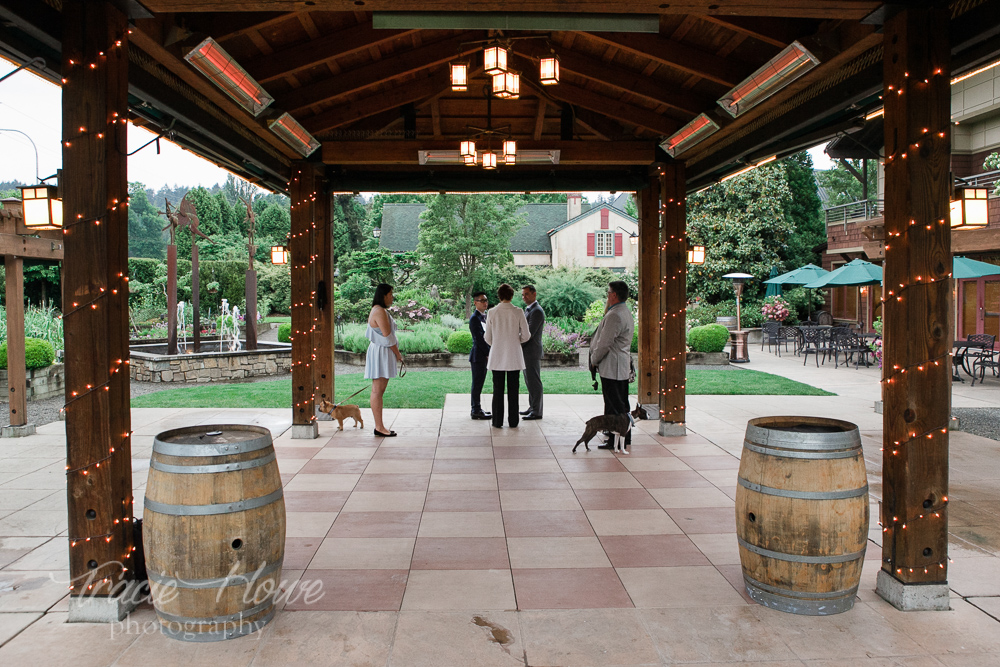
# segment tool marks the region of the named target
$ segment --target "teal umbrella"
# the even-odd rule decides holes
[[[782,295],[782,287],[780,283],[773,283],[769,281],[764,281],[767,285],[765,297],[780,296]],[[778,268],[773,266],[770,272],[769,279],[777,278],[778,274]]]
[[[805,285],[806,288],[814,289],[827,287],[846,286],[862,286],[882,283],[882,267],[860,259],[856,259]]]
[[[803,285],[813,281],[829,273],[820,267],[810,263],[794,270],[777,276],[773,276],[768,280],[764,281],[765,284],[788,285]]]
[[[967,279],[978,278],[986,276],[1000,275],[1000,266],[970,259],[962,257],[954,257],[953,264],[953,278],[958,279]]]

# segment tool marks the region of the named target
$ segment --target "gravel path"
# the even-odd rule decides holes
[[[952,415],[960,420],[958,430],[991,439],[1000,441],[1000,408],[952,408]]]

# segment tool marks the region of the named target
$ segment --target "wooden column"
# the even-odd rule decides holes
[[[192,252],[191,295],[192,317],[192,345],[191,350],[194,354],[200,352],[200,269],[198,255],[198,248],[194,234],[192,234],[191,248]]]
[[[23,265],[23,258],[7,255],[4,257],[5,269],[5,296],[7,323],[7,363],[9,414],[9,424],[13,427],[27,426],[26,376],[25,357],[25,331]],[[14,222],[10,219],[10,226],[14,227]]]
[[[660,301],[659,297],[660,275],[660,256],[659,178],[654,174],[649,180],[648,187],[637,192],[639,223],[639,249],[638,272],[639,287],[638,330],[638,400],[642,405],[656,405],[656,415],[659,409],[659,355],[660,333],[659,329]]]
[[[687,247],[686,234],[685,171],[683,163],[675,162],[658,167],[661,227],[660,246],[660,351],[659,387],[660,423],[659,431],[660,435],[685,435],[686,373],[686,255]]]
[[[127,201],[126,145],[128,28],[125,15],[110,1],[63,0],[63,69],[64,82],[62,98],[64,239],[65,243],[63,294],[65,350],[68,525],[71,587],[70,620],[89,620],[78,613],[98,596],[113,595],[121,582],[132,578],[132,494],[128,364]]]
[[[315,398],[317,405],[323,400],[334,402],[335,377],[334,338],[335,319],[333,293],[334,287],[333,227],[332,204],[332,195],[327,194],[324,180],[317,180],[318,195],[315,203],[316,239],[316,265],[317,295],[316,328],[313,341],[315,358],[314,378],[315,382]]]
[[[897,607],[909,609],[948,609],[947,564],[948,428],[951,402],[951,363],[952,333],[949,326],[952,266],[949,209],[950,99],[950,72],[947,9],[907,9],[887,21],[884,33],[886,184],[885,188],[884,337],[883,389],[884,411],[883,493],[881,520],[884,529],[882,568],[878,580],[878,592]]]
[[[314,346],[316,291],[315,240],[316,236],[315,209],[317,197],[322,196],[317,192],[319,166],[300,161],[292,164],[292,176],[289,188],[291,203],[291,228],[289,244],[291,272],[291,318],[293,426],[292,438],[315,438],[319,434],[315,415]]]

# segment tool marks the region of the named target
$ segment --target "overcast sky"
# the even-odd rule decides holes
[[[59,88],[27,71],[23,70],[0,84],[0,181],[34,182],[36,177],[35,152],[32,147],[33,140],[38,156],[38,176],[44,178],[55,173],[61,165],[61,97]],[[158,156],[154,143],[128,159],[128,180],[141,182],[148,188],[157,189],[164,185],[207,186],[225,182],[229,172],[165,140],[160,141],[161,150]],[[152,139],[154,134],[130,124],[128,128],[128,145],[130,152]],[[810,151],[816,168],[825,169],[833,166],[820,145]],[[16,66],[0,58],[0,77],[14,70]],[[23,134],[5,130],[18,130]],[[590,195],[607,193],[584,193]]]

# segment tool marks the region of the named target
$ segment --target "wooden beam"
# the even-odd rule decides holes
[[[600,43],[607,44],[641,57],[653,60],[673,69],[702,77],[728,88],[735,86],[754,69],[739,68],[715,54],[699,50],[683,44],[654,35],[630,33],[586,33],[586,38]]]
[[[317,408],[323,399],[335,403],[335,369],[334,346],[335,319],[334,310],[334,262],[333,239],[334,227],[332,195],[327,194],[326,182],[320,172],[316,179],[316,200],[313,204],[316,229],[315,254],[315,269],[317,306],[315,316],[315,329],[313,333],[314,377],[314,398]]]
[[[280,24],[295,16],[299,12],[285,12],[276,14],[272,12],[260,13],[241,12],[237,14],[229,13],[213,15],[208,22],[196,19],[196,28],[201,32],[211,35],[224,46],[226,42],[245,35],[251,32],[258,32]]]
[[[686,289],[687,263],[685,172],[683,162],[675,162],[657,167],[660,186],[661,241],[659,270],[660,276],[660,311],[659,315],[660,339],[660,372],[659,377],[660,435],[683,435],[685,431],[686,411]]]
[[[546,109],[547,105],[545,99],[540,97],[537,102],[537,107],[534,130],[532,135],[534,140],[537,141],[541,139],[544,126]]]
[[[71,592],[73,597],[107,596],[121,591],[120,583],[134,578],[132,567],[133,523],[128,360],[127,211],[128,188],[125,151],[118,148],[126,145],[126,125],[114,120],[126,117],[128,106],[128,26],[126,17],[111,0],[63,0],[62,71],[66,81],[62,89],[62,179],[65,253],[63,286],[69,559],[70,579],[76,585]]]
[[[322,157],[324,163],[340,165],[418,164],[418,150],[458,150],[458,142],[445,140],[397,140],[339,141],[328,140],[323,142]],[[615,142],[593,141],[548,141],[518,140],[518,150],[560,150],[560,165],[646,165],[652,162],[656,145],[651,141],[621,141]]]
[[[959,254],[994,251],[1000,246],[1000,228],[985,228],[976,230],[961,230],[953,232],[951,237],[952,249],[953,254]]]
[[[7,339],[7,350],[6,354],[8,383],[8,399],[9,425],[14,426],[23,426],[27,424],[25,341],[23,259],[3,252],[4,256]]]
[[[638,402],[644,405],[656,405],[656,412],[647,416],[651,418],[659,416],[660,375],[659,371],[660,361],[659,349],[660,343],[660,250],[659,179],[655,172],[649,180],[649,186],[637,192],[639,221],[638,300]]]
[[[325,196],[318,189],[319,174],[317,164],[297,160],[292,165],[292,178],[289,186],[291,222],[289,245],[291,280],[291,314],[293,438],[310,439],[318,436],[315,412],[314,346],[317,270],[315,261],[317,233],[315,227],[316,200]]]
[[[465,33],[459,36],[411,50],[395,54],[391,57],[359,68],[343,72],[336,77],[330,77],[314,84],[290,91],[280,96],[278,100],[282,107],[292,112],[300,111],[309,107],[399,79],[448,62],[460,54],[468,54],[481,50],[482,46],[467,43],[473,35]]]
[[[22,258],[61,261],[63,257],[63,247],[62,240],[56,241],[48,239],[36,238],[14,234],[6,234],[0,233],[0,255],[15,256]]]
[[[899,607],[904,584],[941,584],[918,595],[929,605],[917,608],[947,609],[949,434],[951,400],[952,304],[952,259],[949,209],[950,111],[951,101],[948,32],[940,27],[948,24],[949,9],[904,9],[884,25],[885,129],[885,281],[883,370],[882,559],[876,590]]]
[[[328,35],[302,42],[268,55],[263,55],[247,62],[243,67],[262,84],[284,77],[315,66],[363,51],[375,46],[409,35],[415,32],[411,30],[374,30],[370,22],[354,26]]]
[[[344,103],[310,117],[303,118],[301,122],[306,129],[314,134],[327,130],[333,129],[402,105],[418,101],[442,91],[449,85],[449,76],[447,72],[440,72],[432,76],[416,80],[409,83],[350,102]]]
[[[479,0],[473,3],[457,4],[452,0],[365,0],[364,9],[369,12],[384,11],[426,11],[449,12],[471,10],[482,12],[507,12],[691,14],[707,15],[712,14],[843,19],[862,19],[883,4],[875,0],[775,0],[771,2],[756,0],[731,0],[723,3],[718,0],[684,0],[680,2],[663,3],[658,0],[640,0],[635,2],[592,0],[569,2],[562,0]],[[358,10],[357,0],[316,0],[307,4],[297,0],[251,0],[235,3],[225,0],[144,0],[142,4],[154,13],[175,12],[288,11],[322,11],[345,12]]]
[[[438,98],[436,98],[431,101],[430,105],[432,121],[432,128],[434,139],[440,139],[442,136],[440,111]]]
[[[700,19],[761,42],[783,49],[800,36],[791,21],[776,19],[764,19],[742,16],[732,16],[702,15]]]

